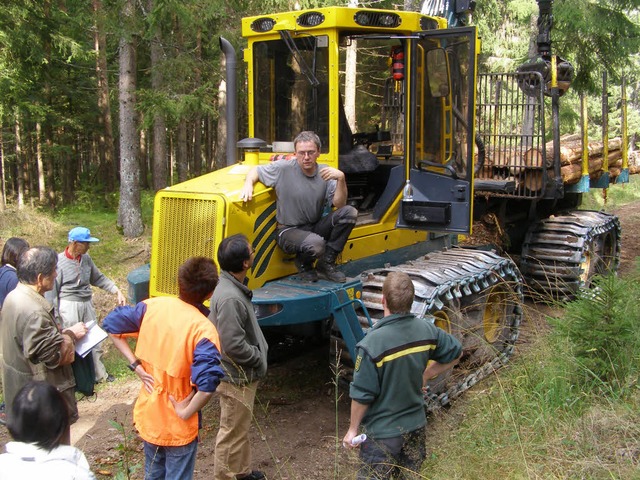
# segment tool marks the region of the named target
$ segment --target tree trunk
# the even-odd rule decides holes
[[[28,134],[23,139],[24,178],[25,186],[25,199],[32,207],[34,204],[34,197],[36,189],[35,183],[37,180],[37,162],[31,160],[36,158],[36,153],[35,140],[33,135]],[[25,129],[30,132],[32,130],[31,125]]]
[[[182,182],[187,180],[188,176],[187,129],[187,124],[186,119],[182,118],[178,123],[176,145],[176,157],[178,176],[178,181]]]
[[[169,174],[170,176],[169,181],[170,185],[174,185],[175,165],[176,165],[175,154],[175,140],[174,142],[175,133],[173,133],[168,136],[169,142],[168,146],[169,148]]]
[[[604,150],[604,145],[602,141],[595,141],[593,142],[589,142],[588,147],[589,156],[594,156],[601,155]],[[620,150],[622,145],[622,140],[619,136],[608,140],[608,151],[610,152]]]
[[[308,102],[307,87],[303,82],[296,82],[291,89],[291,123],[292,133],[294,137],[302,131],[311,128],[306,122],[303,113],[306,111],[304,107]],[[301,73],[301,69],[296,61],[292,66],[297,78]]]
[[[54,209],[57,203],[55,187],[55,178],[56,176],[54,151],[53,147],[54,127],[51,122],[47,122],[44,129],[46,149],[46,156],[45,163],[47,167],[46,170],[46,183],[49,206]],[[51,65],[51,42],[49,36],[45,36],[43,48],[45,53],[46,64]],[[52,103],[51,84],[47,75],[47,79],[44,85],[45,100],[50,106]],[[50,0],[43,1],[45,18],[46,16],[47,20],[50,14],[51,2]]]
[[[204,123],[205,133],[204,132],[205,144],[205,154],[206,168],[210,171],[215,170],[214,143],[214,136],[213,132],[215,127],[215,123],[212,118],[210,114],[205,115]]]
[[[17,205],[20,210],[24,205],[24,170],[22,160],[21,130],[20,125],[20,117],[16,108],[15,113],[15,122],[14,126],[15,130],[15,154],[17,170]]]
[[[346,50],[345,67],[345,80],[344,103],[344,109],[347,122],[352,132],[357,132],[355,102],[356,104],[356,87],[357,65],[357,40],[353,40]],[[358,5],[358,0],[349,0],[348,5],[356,9]],[[339,139],[341,144],[346,140],[350,144],[352,139],[343,139]]]
[[[525,172],[523,177],[520,181],[520,185],[522,185],[527,192],[538,192],[543,188],[545,180],[545,175],[548,173],[544,170],[530,170]]]
[[[73,180],[74,172],[76,169],[71,157],[70,159],[67,149],[63,149],[61,153],[61,165],[60,172],[62,180],[62,201],[63,205],[67,205],[71,203],[73,199]],[[64,127],[60,127],[56,133],[55,143],[59,145],[64,144],[65,134]]]
[[[564,166],[572,164],[581,163],[582,159],[582,139],[571,136],[561,138],[560,153],[560,157],[561,165]],[[588,144],[587,149],[590,157],[601,155],[603,151],[603,143],[600,141],[593,141]],[[546,150],[547,166],[551,167],[554,153],[552,142],[548,142],[545,146]],[[608,145],[610,152],[621,149],[621,137],[616,137],[609,140]],[[531,166],[535,166],[535,153],[531,151],[528,153],[530,157]]]
[[[202,117],[197,111],[194,115],[193,124],[193,163],[194,167],[193,172],[194,176],[199,176],[202,172],[202,154],[201,150],[202,144]],[[199,28],[196,39],[197,45],[195,54],[197,63],[198,65],[202,64],[202,33]],[[195,68],[195,88],[200,88],[202,81],[202,75],[199,67]]]
[[[148,189],[149,187],[148,177],[149,169],[147,130],[143,128],[139,133],[139,153],[140,183],[140,189]],[[140,122],[144,125],[144,120]]]
[[[193,126],[194,130],[193,147],[194,169],[194,176],[200,176],[202,173],[203,162],[202,153],[202,115],[196,114],[194,119]]]
[[[168,158],[167,153],[167,137],[165,117],[161,112],[154,115],[153,132],[153,152],[152,161],[153,167],[152,171],[153,187],[155,191],[165,188],[167,184]]]
[[[3,127],[0,122],[0,211],[6,211],[6,201],[5,170],[5,152],[4,148]]]
[[[526,150],[532,147],[532,140],[534,132],[535,122],[535,115],[537,104],[537,98],[526,96],[526,103],[524,111],[524,116],[522,126],[523,143],[522,147]],[[536,40],[537,36],[537,18],[532,14],[530,21],[530,31],[533,33],[530,38],[528,53],[528,58],[531,59],[537,55],[537,44]]]
[[[227,99],[227,86],[226,81],[223,77],[220,82],[218,90],[218,111],[217,132],[214,153],[214,163],[211,169],[214,170],[226,166],[226,155],[227,133],[226,103]],[[224,59],[220,68],[224,70],[226,61]]]
[[[96,68],[98,107],[100,111],[99,124],[102,128],[102,132],[99,136],[100,156],[104,184],[106,193],[115,191],[115,180],[116,176],[115,165],[115,147],[113,135],[113,129],[110,102],[108,77],[106,47],[106,32],[105,34],[102,0],[93,0],[93,7],[95,19],[94,46],[96,53]]]
[[[161,111],[156,111],[153,120],[153,134],[152,175],[153,187],[155,191],[165,188],[167,185],[168,162],[167,151],[167,137],[165,115]],[[154,33],[154,38],[150,45],[151,69],[151,80],[152,90],[156,92],[161,92],[163,88],[162,60],[163,54],[163,37],[161,28],[158,24]],[[151,12],[153,8],[153,1],[149,1],[148,6],[148,11]]]
[[[186,139],[185,146],[186,144],[187,163],[187,179],[194,175],[193,174],[195,166],[194,165],[194,153],[193,149],[194,141],[194,123],[185,118],[185,135]]]
[[[45,185],[45,178],[43,162],[42,154],[41,141],[41,126],[40,122],[36,122],[36,151],[37,167],[38,189],[38,196],[40,204],[44,204],[46,196]]]
[[[46,170],[46,181],[47,195],[49,206],[54,210],[56,206],[56,197],[54,181],[55,175],[55,164],[52,152],[52,132],[50,126],[45,129],[45,142],[47,146],[47,154],[45,158]]]
[[[120,148],[121,183],[118,222],[122,228],[125,236],[130,238],[140,236],[144,229],[142,221],[140,198],[138,154],[138,140],[136,128],[136,114],[135,110],[136,96],[136,70],[135,47],[133,41],[123,33],[119,43],[120,56],[119,61]],[[123,16],[128,17],[134,16],[134,0],[126,0],[123,9]]]

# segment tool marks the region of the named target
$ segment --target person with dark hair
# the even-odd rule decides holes
[[[0,479],[42,479],[47,478],[58,479],[94,480],[95,476],[91,471],[85,455],[77,448],[63,444],[63,439],[69,427],[69,415],[66,400],[56,388],[47,382],[39,381],[30,381],[18,391],[13,402],[11,416],[7,427],[14,441],[6,443],[6,453],[0,455]]]
[[[216,440],[214,456],[214,480],[238,479],[249,480],[260,480],[265,478],[262,472],[251,469],[251,453],[248,435],[253,415],[253,409],[257,388],[260,380],[266,375],[268,344],[258,324],[251,301],[252,293],[246,285],[246,274],[253,264],[254,251],[245,235],[237,234],[222,240],[218,248],[217,256],[221,271],[220,282],[211,300],[211,313],[209,317],[219,332],[222,349],[222,363],[225,375],[218,389],[221,413],[220,425]]]
[[[259,181],[265,185],[275,189],[277,198],[277,243],[286,254],[296,254],[295,263],[302,281],[317,281],[319,275],[328,280],[341,283],[346,282],[346,276],[336,268],[336,257],[342,252],[357,219],[357,211],[354,207],[347,205],[347,187],[344,172],[317,162],[321,149],[321,140],[315,132],[306,131],[301,133],[293,140],[296,159],[275,161],[268,164],[255,166],[247,174],[242,195],[243,201],[248,202],[252,200],[254,185]],[[337,209],[323,216],[325,209],[333,207]]]
[[[45,380],[55,386],[63,395],[67,403],[71,424],[79,418],[74,391],[75,381],[71,365],[75,357],[75,342],[84,336],[87,330],[83,323],[60,331],[53,317],[53,306],[43,297],[44,293],[52,288],[56,275],[57,253],[48,247],[34,247],[23,253],[18,262],[17,273],[20,283],[8,295],[2,307],[0,333],[3,354],[2,367],[4,398],[6,406],[7,421],[11,421],[12,403],[17,393],[26,383],[37,378]],[[70,440],[70,431],[68,427],[62,442],[68,444]]]
[[[88,253],[91,244],[99,242],[98,238],[92,236],[90,230],[85,227],[74,227],[68,233],[68,244],[64,251],[58,254],[58,272],[53,289],[45,297],[54,305],[59,323],[64,329],[80,322],[87,324],[98,323],[98,318],[92,301],[93,293],[92,287],[100,288],[116,296],[116,304],[121,306],[126,304],[126,299],[116,284],[99,270]],[[116,380],[113,376],[109,375],[101,359],[103,352],[101,345],[97,345],[92,349],[92,353],[96,383]]]
[[[410,277],[405,272],[390,272],[384,282],[382,292],[382,304],[385,316],[375,324],[357,345],[353,380],[350,386],[351,408],[350,425],[342,444],[349,449],[360,444],[360,459],[362,463],[357,476],[358,480],[385,480],[393,478],[417,478],[426,455],[426,420],[423,392],[428,380],[447,370],[457,363],[462,353],[461,344],[455,337],[438,328],[427,318],[417,318],[411,312],[414,295],[414,287]],[[362,423],[367,438],[361,443],[354,443]]]
[[[2,251],[2,257],[0,271],[0,308],[1,308],[8,293],[14,289],[19,282],[16,269],[20,256],[30,247],[27,241],[18,237],[11,237],[6,241]]]
[[[2,255],[0,271],[0,309],[1,309],[5,299],[9,292],[13,290],[19,282],[16,269],[19,257],[29,248],[28,242],[21,238],[15,237],[11,237],[6,241],[2,251]],[[0,405],[0,424],[5,424],[6,420],[5,408],[5,404],[3,401]],[[2,342],[0,342],[0,363],[2,356]]]
[[[194,257],[186,260],[178,269],[179,297],[158,297],[145,300],[134,306],[118,306],[104,318],[103,326],[116,347],[129,362],[129,369],[137,374],[142,383],[133,414],[134,424],[144,443],[145,465],[145,479],[192,479],[194,474],[201,411],[216,390],[224,373],[220,363],[220,341],[215,327],[207,318],[209,311],[203,304],[212,294],[218,283],[218,273],[214,261],[205,257]],[[125,336],[136,336],[137,340],[134,354]]]

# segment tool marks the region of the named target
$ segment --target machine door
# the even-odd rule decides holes
[[[412,44],[410,60],[410,88],[406,107],[409,112],[406,129],[408,141],[406,177],[408,181],[404,188],[397,226],[401,228],[420,229],[452,233],[469,233],[472,221],[474,112],[475,108],[476,32],[475,27],[423,32]]]

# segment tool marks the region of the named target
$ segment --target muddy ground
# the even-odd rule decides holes
[[[293,358],[270,365],[268,377],[259,389],[251,437],[254,459],[253,467],[264,471],[270,480],[319,479],[341,479],[354,478],[356,454],[340,448],[340,441],[348,425],[349,407],[348,395],[344,388],[336,388],[334,376],[330,369],[328,346],[310,346]],[[79,401],[80,419],[72,428],[72,442],[85,452],[93,469],[100,478],[113,478],[125,471],[125,464],[134,471],[130,478],[142,478],[141,444],[131,427],[131,410],[139,388],[137,378],[132,376],[101,386],[95,399]],[[634,270],[640,237],[640,202],[615,209],[623,226],[620,273],[624,275]],[[204,410],[204,424],[197,458],[195,479],[212,478],[213,452],[220,408],[215,399]],[[526,348],[530,337],[545,328],[544,313],[539,313],[536,306],[529,304],[516,354]],[[0,448],[9,439],[5,428],[0,430]],[[482,383],[473,388],[482,389]],[[465,402],[463,397],[456,402]]]

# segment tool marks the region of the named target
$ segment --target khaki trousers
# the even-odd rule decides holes
[[[248,435],[253,415],[253,409],[258,382],[240,386],[222,381],[216,391],[218,392],[221,412],[220,425],[216,440],[214,456],[214,480],[235,480],[237,476],[242,476],[251,473],[251,453]]]

